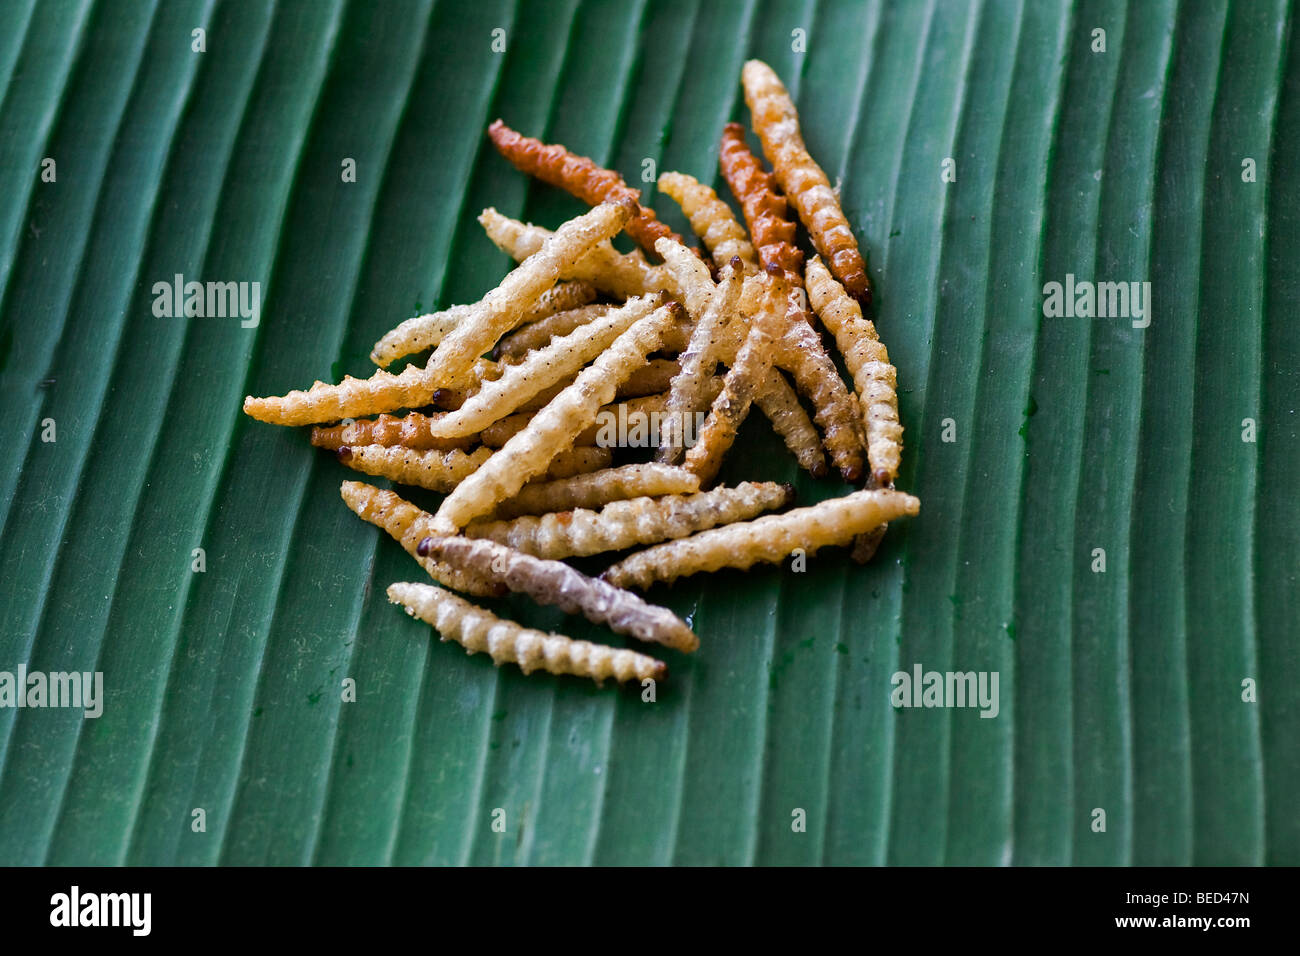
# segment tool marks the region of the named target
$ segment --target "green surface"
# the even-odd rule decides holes
[[[0,5],[0,445],[0,670],[104,671],[105,712],[0,708],[0,863],[1114,863],[1300,863],[1300,183],[1300,48],[1285,2],[703,2],[289,2],[16,0]],[[507,268],[473,219],[485,204],[552,226],[581,209],[573,199],[526,180],[493,153],[483,133],[492,117],[615,165],[638,184],[645,159],[710,179],[722,122],[747,118],[738,71],[750,55],[769,61],[797,96],[810,149],[841,188],[877,285],[878,322],[898,369],[907,447],[900,484],[923,499],[921,517],[894,525],[871,566],[826,551],[801,574],[784,567],[693,578],[651,594],[692,619],[704,645],[693,659],[669,654],[672,676],[651,705],[632,691],[517,673],[438,642],[384,599],[388,582],[421,579],[415,563],[338,500],[346,470],[294,432],[245,420],[240,399],[367,371],[370,343],[413,311],[479,297]],[[1000,673],[1000,715],[990,721],[971,709],[893,710],[890,676],[914,666]],[[1153,323],[1042,317],[1043,283],[1078,278],[1152,282]],[[262,320],[153,317],[151,286],[174,276],[262,283]],[[723,476],[794,480],[804,502],[843,490],[800,475],[761,419],[750,421]],[[601,630],[512,598],[524,622],[617,643]],[[343,678],[356,679],[357,702],[340,702]],[[685,222],[666,199],[656,207],[679,230]],[[57,182],[40,180],[44,157],[57,160]],[[341,182],[343,159],[356,160],[357,182]]]

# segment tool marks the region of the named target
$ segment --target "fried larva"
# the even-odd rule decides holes
[[[663,680],[668,674],[664,662],[633,651],[609,647],[527,628],[507,619],[500,618],[445,590],[429,585],[400,582],[389,586],[387,593],[390,601],[405,607],[407,613],[432,625],[444,641],[450,640],[462,645],[470,654],[486,651],[496,664],[516,663],[525,674],[538,670],[558,675],[568,674],[593,679],[599,684],[611,676],[621,683],[630,680]]]
[[[467,537],[486,538],[529,554],[550,559],[584,556],[682,537],[700,530],[749,518],[766,511],[787,506],[793,498],[793,487],[769,482],[743,482],[735,487],[721,487],[695,494],[637,498],[611,502],[598,511],[581,509],[502,521],[476,521],[464,528]]]
[[[639,250],[628,254],[619,253],[609,241],[596,244],[584,257],[562,269],[562,278],[589,282],[598,290],[614,297],[624,299],[637,295],[651,294],[668,288],[666,272],[662,266],[650,264]],[[493,208],[488,208],[478,217],[492,243],[520,263],[537,252],[552,233],[543,227],[523,223],[500,214]]]
[[[612,461],[613,454],[611,449],[591,446],[566,448],[556,453],[540,477],[548,480],[568,478],[593,472],[609,467]]]
[[[485,359],[480,359],[476,366],[490,366],[476,376],[477,380],[465,388],[455,389],[443,388],[436,390],[432,398],[432,403],[440,408],[452,411],[458,410],[486,384],[499,378],[510,365],[518,362],[495,362]],[[520,406],[521,410],[535,410],[544,406],[567,385],[568,381],[561,381],[537,393]]]
[[[759,562],[777,563],[797,548],[811,554],[822,547],[848,544],[858,535],[903,516],[919,513],[920,500],[894,490],[867,490],[778,514],[735,523],[640,551],[609,567],[601,577],[617,586],[646,588],[656,581],[672,582],[678,578],[701,572],[712,572],[725,567],[746,569]]]
[[[847,390],[833,362],[810,323],[798,296],[791,292],[790,280],[797,277],[774,269],[760,277],[763,298],[755,308],[775,315],[784,304],[784,330],[777,344],[776,364],[790,372],[798,388],[814,405],[814,419],[823,431],[826,450],[846,481],[855,482],[861,477],[863,462],[863,440],[861,434],[861,415],[854,395]],[[746,297],[751,284],[748,280],[741,300]]]
[[[685,455],[685,468],[698,475],[702,484],[710,484],[716,475],[725,454],[732,444],[756,394],[761,389],[772,366],[776,337],[781,331],[771,312],[763,311],[756,316],[748,334],[724,380],[723,389],[714,401],[697,441]]]
[[[763,151],[773,167],[775,178],[807,228],[813,245],[826,259],[833,273],[855,299],[870,306],[871,289],[864,261],[847,219],[825,173],[808,152],[801,133],[796,109],[786,89],[770,66],[758,60],[751,60],[742,69],[742,84],[755,131],[761,140]]]
[[[719,162],[722,173],[733,193],[740,203],[763,268],[774,266],[793,275],[802,274],[803,254],[795,244],[796,224],[789,216],[786,199],[778,192],[772,175],[764,171],[760,162],[747,145],[743,126],[737,123],[730,123],[725,126],[721,141]]]
[[[409,412],[402,416],[383,414],[374,419],[363,419],[333,426],[317,426],[312,429],[311,442],[314,446],[334,450],[346,445],[350,446],[365,445],[401,446],[416,450],[431,450],[446,451],[469,448],[478,441],[474,435],[457,438],[436,438],[429,433],[429,426],[444,413],[426,415],[416,412]]]
[[[604,204],[564,224],[536,253],[510,273],[475,309],[474,314],[457,323],[440,343],[424,370],[410,365],[398,376],[379,369],[368,379],[345,378],[338,386],[318,382],[308,391],[292,391],[281,397],[245,398],[244,409],[250,416],[273,424],[306,425],[427,405],[438,387],[463,387],[478,360],[558,278],[561,269],[621,229],[633,212],[628,205]]]
[[[764,387],[756,397],[755,402],[771,423],[775,432],[781,436],[786,446],[794,455],[799,465],[814,477],[819,478],[826,474],[827,468],[821,445],[821,438],[807,413],[802,407],[794,390],[776,369],[770,369]]]
[[[573,154],[560,144],[547,144],[515,132],[498,119],[490,125],[488,133],[498,151],[520,171],[565,190],[590,205],[629,200],[637,204],[637,212],[627,224],[626,230],[638,244],[649,252],[658,238],[668,237],[680,240],[679,236],[657,218],[655,212],[640,204],[641,191],[630,187],[618,173],[601,167],[589,158]]]
[[[505,358],[521,358],[531,351],[545,347],[555,339],[566,335],[608,313],[612,307],[604,304],[583,306],[558,312],[546,318],[521,327],[501,340],[493,350],[493,357],[499,360]]]
[[[597,415],[596,422],[582,431],[574,440],[574,446],[589,446],[599,444],[598,437],[605,421],[636,421],[639,416],[647,416],[663,412],[667,398],[666,392],[652,395],[642,396],[602,406]],[[480,434],[482,444],[492,448],[502,447],[509,438],[523,429],[536,412],[519,413],[505,417],[484,429]],[[716,376],[706,383],[706,388],[712,388],[710,399],[721,387],[721,378]]]
[[[399,483],[421,487],[444,493],[450,491],[486,461],[492,453],[490,449],[480,448],[468,453],[458,449],[447,451],[430,450],[422,451],[399,446],[372,445],[341,446],[337,452],[338,459],[351,468],[373,476],[386,477]]]
[[[589,577],[559,561],[536,558],[484,539],[458,537],[426,538],[419,546],[420,552],[529,596],[539,604],[555,606],[569,614],[581,614],[591,622],[608,626],[613,631],[689,653],[698,649],[699,640],[687,624],[667,609],[648,604],[630,592]]]
[[[532,323],[543,320],[561,312],[573,310],[594,302],[598,291],[590,283],[578,281],[561,281],[541,295],[538,299],[522,316],[523,322]]]
[[[714,287],[707,306],[698,320],[688,344],[679,357],[681,371],[672,381],[664,419],[668,425],[661,434],[656,460],[670,465],[679,460],[684,450],[685,425],[689,417],[704,406],[703,394],[705,383],[717,367],[722,356],[723,329],[731,322],[740,298],[742,280],[740,259],[736,258],[722,270],[718,285]],[[766,349],[767,363],[754,386],[761,387],[771,363],[771,348]],[[732,407],[733,398],[728,400],[728,407]],[[746,374],[754,370],[752,363]],[[703,436],[697,436],[697,446]]]
[[[481,301],[473,304],[454,305],[442,311],[409,318],[387,333],[375,344],[370,357],[375,364],[384,367],[404,356],[437,346],[460,322],[474,315],[482,305]],[[584,282],[562,282],[545,291],[520,317],[520,324],[542,321],[560,311],[578,308],[593,301],[596,294],[594,287]]]
[[[677,359],[659,358],[650,360],[633,371],[620,385],[616,393],[618,398],[623,399],[641,397],[663,392],[669,388],[672,378],[681,370]]]
[[[430,425],[430,432],[437,437],[453,437],[473,434],[509,414],[542,390],[570,377],[607,348],[626,330],[663,303],[658,298],[638,297],[563,336],[544,348],[524,355],[518,364],[507,367],[499,378],[487,383],[457,410]]]
[[[526,515],[536,515],[580,509],[597,509],[614,501],[677,494],[692,494],[699,491],[699,478],[682,468],[654,463],[641,463],[597,471],[567,479],[545,482],[535,482],[524,486],[517,495],[499,504],[493,512],[493,520],[507,520]]]
[[[418,554],[418,543],[432,533],[432,516],[389,490],[383,490],[362,482],[344,481],[341,487],[342,498],[351,510],[364,520],[384,530],[400,544],[427,572],[435,581],[457,590],[480,596],[498,596],[505,592],[503,587]]]
[[[712,297],[715,286],[708,266],[683,245],[672,240],[664,239],[657,245],[656,250],[664,259],[670,281],[670,290],[685,306],[691,318],[698,322],[706,310]]]
[[[817,334],[802,317],[802,309],[792,301],[791,310],[794,315],[787,323],[785,335],[778,344],[777,362],[791,373],[798,387],[808,397],[814,408],[814,420],[822,428],[824,445],[833,463],[839,470],[845,481],[856,482],[861,477],[863,465],[863,443],[860,433],[861,416],[855,396],[847,390],[833,362],[825,351]]]
[[[810,301],[823,323],[833,334],[854,382],[864,418],[868,459],[876,482],[883,486],[890,485],[898,475],[903,430],[899,420],[895,368],[890,364],[887,349],[879,339],[873,323],[864,318],[859,305],[832,276],[818,256],[808,263],[806,278]]]
[[[635,210],[632,203],[598,205],[589,212],[565,223],[537,252],[521,263],[493,290],[482,300],[482,309],[473,319],[459,323],[439,345],[427,366],[430,379],[440,385],[454,385],[482,354],[494,346],[500,337],[516,325],[521,314],[561,277],[562,271],[589,251],[593,246],[615,234],[625,225]]]
[[[531,351],[545,347],[559,337],[568,334],[606,314],[616,307],[602,304],[567,311],[520,329],[503,339],[494,350],[494,354],[503,361],[518,363]],[[677,352],[684,348],[694,327],[688,316],[683,316],[667,331],[661,350],[665,352]]]
[[[717,196],[715,191],[687,174],[668,172],[660,175],[658,182],[659,189],[677,202],[690,222],[692,229],[702,240],[715,262],[726,263],[739,256],[743,273],[749,275],[758,271],[757,256],[745,230],[736,220],[729,206]]]
[[[436,516],[440,533],[453,533],[477,516],[488,513],[500,501],[515,495],[528,479],[544,471],[559,450],[572,447],[573,439],[594,421],[600,407],[614,399],[618,385],[658,347],[681,306],[670,302],[635,323],[520,431],[444,500]]]
[[[473,315],[480,303],[454,305],[438,312],[423,314],[406,319],[379,339],[372,348],[370,358],[377,366],[384,368],[400,358],[436,346],[460,322]]]
[[[409,364],[399,375],[379,370],[365,380],[346,375],[340,384],[330,384],[318,381],[307,391],[293,390],[285,395],[259,398],[251,396],[245,397],[243,409],[250,417],[267,423],[290,426],[314,424],[426,405],[434,392],[426,370]]]
[[[826,466],[821,451],[821,438],[803,410],[793,390],[775,368],[769,370],[755,401],[801,465],[817,478],[825,474]],[[662,251],[675,284],[674,292],[687,303],[687,308],[705,309],[715,287],[703,266],[690,262],[694,258],[677,251],[667,242]],[[785,280],[762,273],[746,277],[742,287],[740,307],[741,314],[754,315],[764,309],[784,310],[788,288],[782,284]],[[726,363],[733,361],[748,330],[748,321],[731,321],[720,327],[715,342],[717,360]],[[822,368],[831,361],[818,341],[816,348],[826,360],[815,362]],[[702,364],[712,361],[712,356],[706,353]],[[812,363],[804,361],[805,372],[809,372]],[[827,387],[834,392],[832,383]]]

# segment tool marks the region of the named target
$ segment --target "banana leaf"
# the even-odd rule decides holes
[[[8,0],[0,11],[0,545],[0,673],[102,673],[101,715],[73,708],[0,706],[0,864],[1300,864],[1300,324],[1299,45],[1294,7],[1283,0],[806,0],[392,0]],[[696,576],[649,594],[689,618],[703,641],[655,695],[518,672],[463,653],[387,602],[386,585],[423,576],[406,553],[338,500],[346,469],[295,431],[248,421],[240,400],[367,372],[369,345],[405,316],[482,296],[509,268],[474,220],[485,205],[554,228],[582,205],[515,172],[485,140],[492,118],[618,168],[679,232],[687,224],[653,180],[672,168],[714,183],[721,125],[748,119],[738,75],[749,57],[769,61],[796,96],[809,149],[838,185],[876,285],[876,320],[898,371],[906,450],[898,486],[921,497],[921,516],[894,524],[869,565],[828,549],[807,562]],[[760,416],[751,416],[721,477],[791,480],[806,504],[847,490],[801,474]],[[998,708],[895,706],[896,674],[996,673]],[[158,302],[176,280],[258,284],[257,315],[191,315]],[[1144,289],[1145,315],[1049,315],[1048,287],[1108,282]],[[502,605],[523,623],[614,644],[622,639],[520,598]]]

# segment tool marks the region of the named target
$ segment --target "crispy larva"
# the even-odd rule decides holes
[[[584,307],[559,314],[520,329],[500,342],[493,353],[505,362],[519,362],[531,351],[545,347],[559,337],[564,336],[606,314],[616,307],[602,304]],[[682,316],[666,334],[661,350],[665,352],[677,352],[684,349],[694,326],[688,317]]]
[[[618,417],[662,412],[667,394],[661,393],[656,395],[643,396],[602,406],[597,415],[596,422],[584,429],[574,440],[574,446],[588,446],[602,444],[597,440],[604,420],[617,422]],[[511,437],[524,429],[535,414],[536,410],[520,412],[503,418],[484,429],[480,434],[481,442],[492,449],[502,447]],[[616,443],[606,442],[604,447],[612,447]]]
[[[755,130],[761,140],[763,151],[773,166],[774,176],[807,228],[814,247],[826,258],[831,270],[854,298],[869,305],[871,301],[871,289],[864,261],[847,219],[825,173],[808,152],[801,133],[796,109],[786,89],[770,66],[758,60],[750,60],[742,69],[742,83]]]
[[[589,282],[601,292],[619,298],[656,293],[668,288],[666,272],[662,266],[650,264],[639,250],[628,254],[619,253],[609,241],[598,243],[581,259],[564,266],[562,278]],[[487,208],[478,218],[490,240],[518,262],[524,261],[539,250],[552,233],[544,227],[523,223],[500,214],[493,208]]]
[[[846,481],[855,482],[861,477],[863,462],[863,440],[861,434],[861,416],[855,397],[845,386],[836,367],[810,323],[797,295],[792,294],[789,273],[780,273],[774,270],[761,277],[765,296],[758,308],[774,313],[785,305],[784,331],[776,346],[776,364],[790,372],[798,388],[814,406],[814,418],[823,431],[826,450]]]
[[[864,318],[860,306],[832,276],[818,256],[808,263],[806,278],[810,301],[823,323],[833,334],[854,382],[864,418],[868,458],[876,483],[888,486],[896,478],[900,462],[903,429],[899,420],[895,370],[872,322]]]
[[[579,509],[597,509],[614,501],[674,494],[692,494],[699,491],[699,478],[683,468],[655,463],[639,463],[598,471],[571,478],[525,485],[516,496],[499,504],[492,515],[494,520],[507,520],[526,515],[535,515]]]
[[[770,312],[763,311],[756,315],[752,326],[724,380],[723,389],[713,402],[704,426],[696,442],[685,455],[685,468],[698,475],[702,484],[710,484],[716,475],[725,454],[732,444],[757,392],[763,388],[765,379],[772,366],[776,337],[781,330]]]
[[[602,409],[595,426],[594,441],[599,447],[658,447],[665,439],[661,433],[667,423],[666,416],[667,392],[631,399]],[[701,405],[706,408],[722,389],[722,376],[713,375],[705,381],[701,394]],[[685,426],[689,424],[689,434],[693,441],[705,414],[699,411],[694,418],[678,419]]]
[[[657,244],[656,251],[664,258],[670,283],[670,290],[685,306],[692,319],[698,322],[706,310],[712,297],[715,286],[708,266],[683,245],[672,240],[664,239]]]
[[[624,227],[635,211],[631,203],[599,205],[587,213],[565,223],[537,252],[521,263],[493,290],[484,298],[482,311],[471,321],[462,322],[441,342],[431,359],[428,368],[431,378],[440,384],[452,384],[473,365],[476,359],[493,346],[503,334],[515,326],[520,315],[560,278],[564,269],[580,258],[600,242],[608,239]]]
[[[770,515],[709,530],[684,539],[657,545],[633,554],[607,569],[601,577],[617,586],[646,588],[656,581],[672,582],[682,576],[728,568],[746,569],[759,562],[776,563],[797,548],[810,554],[823,547],[849,544],[856,536],[902,516],[919,513],[920,500],[894,490],[865,490],[777,515]]]
[[[689,653],[698,649],[699,640],[687,624],[667,609],[649,604],[630,592],[589,577],[561,562],[533,557],[488,540],[458,537],[426,538],[419,547],[421,552],[532,598],[539,604],[555,606],[569,614],[581,614],[594,623],[606,625],[613,631]]]
[[[397,359],[435,346],[453,330],[457,324],[475,313],[479,303],[453,305],[441,311],[419,315],[406,319],[379,339],[372,348],[370,358],[378,367],[385,368]]]
[[[612,307],[604,304],[582,306],[556,313],[548,317],[524,326],[502,339],[493,350],[493,356],[497,359],[525,356],[530,351],[546,347],[552,340],[566,335],[608,313]]]
[[[489,448],[479,448],[470,453],[457,449],[448,451],[428,450],[421,451],[399,446],[372,445],[340,446],[337,452],[339,460],[350,467],[369,475],[385,477],[397,482],[445,493],[450,491],[485,462],[493,454]]]
[[[540,321],[561,312],[573,310],[594,302],[597,294],[596,289],[589,283],[578,281],[562,281],[543,293],[533,305],[523,315],[523,321],[530,323]]]
[[[459,323],[474,315],[481,306],[480,302],[453,306],[442,311],[409,318],[387,333],[375,344],[370,357],[375,364],[384,367],[404,356],[437,346]],[[562,282],[545,291],[520,317],[520,323],[541,321],[561,311],[576,309],[593,301],[596,294],[594,287],[585,282]]]
[[[314,446],[334,450],[344,446],[368,445],[401,446],[411,449],[449,451],[453,449],[467,449],[477,442],[475,435],[456,438],[436,438],[429,433],[429,427],[442,413],[427,415],[416,412],[409,412],[402,416],[383,414],[374,419],[362,419],[338,425],[312,427],[311,442]]]
[[[729,206],[719,198],[714,190],[689,175],[675,172],[660,174],[657,187],[681,206],[691,225],[692,229],[702,240],[715,262],[726,263],[739,256],[742,271],[747,275],[758,272],[757,256],[745,230],[736,220]]]
[[[821,450],[822,439],[800,404],[794,391],[776,369],[772,368],[768,372],[762,388],[754,400],[801,465],[817,478],[825,474],[826,466]],[[715,287],[705,268],[666,243],[662,251],[674,282],[674,292],[687,303],[687,308],[705,309]],[[752,315],[765,308],[785,307],[778,281],[764,273],[746,277],[742,287],[740,311]],[[734,359],[748,329],[748,322],[732,321],[719,328],[716,342],[718,361],[728,363]],[[825,363],[814,366],[805,360],[801,366],[806,373],[825,367]],[[824,350],[818,342],[817,348],[824,356]]]
[[[724,177],[741,206],[762,266],[766,268],[775,267],[796,276],[802,272],[803,254],[795,244],[796,224],[788,214],[787,200],[777,190],[773,176],[763,170],[762,165],[746,143],[744,129],[739,123],[728,123],[724,129],[720,145],[719,164]]]
[[[481,301],[472,315],[457,323],[439,345],[424,370],[409,365],[399,376],[380,370],[366,380],[347,377],[337,386],[318,382],[308,391],[293,391],[281,397],[245,398],[244,411],[254,418],[274,424],[293,425],[313,424],[426,405],[439,387],[460,387],[468,380],[479,357],[517,323],[522,313],[556,282],[562,269],[624,226],[634,211],[627,205],[604,204],[564,224],[538,251],[515,269]]]
[[[627,231],[645,250],[652,250],[657,239],[665,237],[681,240],[673,231],[658,219],[654,211],[640,205],[641,191],[630,187],[618,173],[599,166],[589,158],[574,154],[559,144],[547,144],[515,132],[498,119],[489,126],[488,135],[500,153],[520,171],[565,190],[590,205],[606,202],[629,201],[636,203],[638,211],[627,224]]]
[[[495,664],[516,663],[525,674],[540,670],[558,675],[568,674],[592,679],[599,683],[612,677],[621,683],[630,680],[662,680],[668,675],[665,663],[638,652],[604,646],[527,628],[507,619],[500,618],[445,590],[429,585],[400,582],[389,586],[387,593],[390,601],[405,607],[407,613],[432,625],[443,639],[463,645],[469,653],[487,652]]]
[[[682,537],[704,529],[750,518],[765,511],[787,506],[793,498],[793,487],[769,482],[743,482],[735,487],[722,487],[696,494],[643,497],[611,502],[598,511],[580,509],[537,516],[526,516],[506,521],[475,521],[466,527],[465,536],[490,539],[528,554],[551,559],[584,556]]]
[[[512,362],[496,362],[481,358],[475,367],[487,366],[482,373],[476,373],[474,381],[466,387],[457,389],[441,388],[435,391],[431,402],[440,408],[452,411],[459,409],[486,384],[499,378]],[[535,410],[545,405],[564,388],[567,382],[560,382],[538,393],[522,404],[521,409],[528,410]]]
[[[432,533],[432,516],[389,490],[383,490],[362,482],[344,481],[341,488],[342,498],[351,510],[364,520],[384,530],[400,544],[429,574],[436,581],[453,589],[480,596],[500,596],[504,591],[503,587],[418,554],[418,543]]]
[[[745,144],[743,130],[732,123],[724,133],[723,168],[730,184],[745,208],[746,217],[759,248],[765,274],[747,281],[742,296],[742,310],[752,313],[755,308],[780,308],[776,303],[788,298],[791,289],[802,286],[803,253],[793,246],[794,222],[787,219],[785,202],[776,194],[770,174],[762,173],[761,166]],[[785,332],[777,344],[776,364],[791,373],[799,389],[814,405],[816,422],[823,428],[826,450],[846,481],[854,482],[861,476],[864,439],[859,427],[860,411],[853,395],[845,387],[832,360],[813,328],[804,307],[795,299],[787,299]],[[754,304],[761,297],[763,304]]]
[[[652,359],[633,371],[617,390],[617,397],[622,398],[635,398],[663,392],[669,388],[672,380],[680,371],[680,365],[677,359],[660,358]]]
[[[626,330],[615,342],[508,442],[444,500],[436,516],[440,533],[452,533],[479,515],[488,513],[498,502],[514,495],[529,478],[543,472],[558,450],[571,446],[576,436],[593,422],[601,406],[613,400],[619,384],[658,347],[680,306],[672,303],[661,306]]]
[[[609,467],[613,457],[612,449],[607,448],[587,446],[563,449],[557,452],[540,477],[549,480],[567,478],[589,473]]]
[[[655,460],[671,465],[680,459],[684,448],[684,426],[688,417],[706,405],[703,398],[705,383],[715,370],[722,356],[723,330],[732,319],[740,298],[742,283],[739,258],[725,267],[703,313],[698,319],[690,339],[679,358],[681,370],[672,382],[665,414],[666,421],[671,427],[665,428]],[[755,385],[764,384],[761,378]]]
[[[454,437],[473,434],[514,411],[542,390],[570,377],[611,345],[622,333],[663,303],[657,298],[639,297],[556,340],[546,347],[528,354],[517,364],[508,366],[500,377],[486,384],[457,410],[432,424],[429,431],[437,437]]]
[[[770,369],[764,388],[754,400],[771,423],[775,432],[781,436],[787,448],[794,454],[799,465],[815,477],[820,478],[826,474],[827,468],[822,449],[821,438],[807,413],[802,407],[794,390],[776,369]]]
[[[260,398],[249,396],[244,400],[244,410],[250,417],[267,423],[292,426],[313,424],[426,405],[434,389],[425,370],[409,364],[400,374],[379,370],[365,380],[346,375],[338,385],[318,381],[307,391],[291,391],[285,395]]]
[[[807,323],[799,306],[793,302],[784,337],[778,344],[777,362],[791,373],[798,387],[808,397],[814,408],[814,419],[822,428],[826,450],[845,481],[854,482],[861,477],[863,465],[863,442],[860,433],[860,413],[855,396],[847,390],[833,362],[825,351],[817,334]]]

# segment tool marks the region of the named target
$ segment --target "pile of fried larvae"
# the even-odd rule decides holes
[[[771,173],[748,147],[743,126],[728,123],[721,138],[720,171],[743,210],[747,231],[710,187],[683,173],[663,173],[657,184],[680,206],[706,251],[691,249],[649,209],[619,175],[563,148],[525,137],[496,120],[488,132],[499,152],[520,170],[568,191],[594,207],[553,232],[485,209],[480,220],[490,239],[518,265],[480,301],[408,319],[380,339],[371,354],[379,372],[277,397],[245,399],[244,412],[261,421],[288,426],[313,425],[312,441],[360,472],[446,494],[435,514],[366,482],[344,482],[341,497],[357,515],[390,533],[439,584],[394,583],[387,595],[448,639],[522,669],[621,681],[663,679],[667,665],[650,655],[522,627],[451,592],[486,598],[516,591],[636,639],[691,653],[700,642],[686,621],[629,591],[700,572],[778,562],[795,551],[852,544],[856,560],[869,560],[888,522],[919,511],[918,499],[893,489],[901,452],[895,369],[862,305],[871,306],[866,266],[834,190],[805,147],[792,99],[773,70],[758,60],[743,68],[744,94]],[[792,488],[767,481],[713,486],[719,466],[752,405],[759,409],[804,469],[823,477],[829,464],[862,490],[791,511]],[[597,442],[601,414],[658,421],[654,461],[613,467],[612,449]],[[642,547],[592,579],[562,559]],[[848,390],[808,311],[808,303],[842,354],[854,388]],[[427,363],[394,374],[383,370],[397,359],[433,348]],[[796,243],[796,213],[818,254],[806,263]],[[610,240],[624,229],[647,252],[620,253]]]

